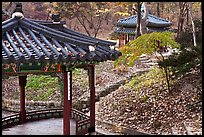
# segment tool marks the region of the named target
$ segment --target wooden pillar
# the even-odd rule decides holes
[[[124,36],[125,44],[129,43],[127,42],[128,40],[127,39],[127,35],[129,34],[124,34]]]
[[[69,81],[70,85],[70,110],[72,110],[72,71],[69,71],[69,76],[70,74],[69,78],[70,77],[68,81]],[[71,114],[71,113],[70,112],[70,114]]]
[[[129,38],[130,38],[128,33],[127,36],[127,44],[129,42]]]
[[[88,68],[89,74],[88,72],[89,76],[89,81],[90,97],[90,125],[89,132],[90,134],[94,134],[95,132],[95,70],[94,66],[89,66],[89,70]]]
[[[122,34],[122,47],[125,43],[125,40],[124,42],[125,38],[125,34]]]
[[[119,47],[123,46],[122,45],[122,34],[119,34]]]
[[[70,135],[70,115],[71,111],[70,107],[71,109],[70,104],[71,104],[70,101],[71,103],[70,98],[70,72],[65,71],[64,73],[63,71],[64,81],[64,101],[63,116],[63,134],[66,135]]]
[[[26,117],[25,102],[25,92],[26,80],[27,76],[19,76],[19,80],[20,90],[20,119],[21,123],[27,122],[26,121]]]

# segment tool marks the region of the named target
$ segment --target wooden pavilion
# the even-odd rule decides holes
[[[124,44],[126,44],[131,40],[133,40],[136,33],[136,29],[137,17],[135,14],[134,16],[126,17],[128,18],[123,18],[119,20],[118,21],[116,25],[116,30],[114,32],[118,34],[119,43],[119,47],[120,47]],[[172,22],[168,20],[163,19],[163,18],[158,17],[151,14],[148,14],[147,21],[147,29],[148,33],[155,32],[172,31],[170,27],[172,24]],[[143,12],[142,15],[143,17]]]
[[[25,90],[27,75],[31,74],[42,75],[48,75],[54,73],[62,73],[63,75],[64,92],[63,111],[63,135],[70,135],[70,115],[72,108],[72,70],[75,68],[82,68],[88,71],[90,95],[90,125],[86,131],[90,133],[95,131],[95,64],[105,61],[110,60],[115,60],[122,54],[114,48],[116,43],[111,42],[91,37],[85,35],[71,30],[66,27],[65,22],[61,21],[55,16],[53,16],[53,20],[49,21],[35,20],[24,17],[22,10],[22,6],[17,5],[15,11],[12,15],[12,17],[2,22],[2,74],[3,78],[11,76],[18,76],[19,80],[20,90],[20,123],[23,123],[27,121],[26,117],[25,100]],[[84,135],[87,132],[83,132]]]

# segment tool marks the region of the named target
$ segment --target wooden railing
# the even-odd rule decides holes
[[[36,121],[39,120],[53,118],[59,118],[63,117],[63,109],[59,108],[50,108],[52,109],[47,109],[31,111],[26,113],[26,122]],[[90,127],[90,117],[79,111],[75,109],[72,109],[71,114],[71,118],[75,120],[76,122],[76,134],[80,135],[89,133],[88,132],[88,128]],[[16,114],[12,115],[2,118],[2,129],[3,129],[16,125],[21,124],[20,120],[20,116],[19,114]]]
[[[88,129],[90,128],[90,119],[86,119],[76,122],[76,134],[79,135],[84,135],[88,133]]]
[[[20,115],[19,114],[15,114],[13,115],[12,115],[2,118],[2,129],[7,128],[11,126],[20,124]]]
[[[63,110],[60,108],[53,108],[51,109],[47,109],[39,110],[31,111],[26,113],[26,121],[34,121],[44,119],[55,118],[59,118],[63,117]]]
[[[79,135],[83,135],[88,133],[88,130],[90,126],[90,117],[79,111],[75,109],[72,109],[72,113],[73,112],[71,116],[71,118],[75,119],[76,123],[76,134]]]

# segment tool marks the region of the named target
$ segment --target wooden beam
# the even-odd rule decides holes
[[[26,80],[27,76],[19,76],[19,80],[20,90],[20,119],[21,123],[25,123],[26,121],[26,116],[25,101],[25,92]]]

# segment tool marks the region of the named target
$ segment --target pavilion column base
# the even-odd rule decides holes
[[[96,135],[95,128],[96,127],[90,127],[88,130],[89,135]]]
[[[25,123],[26,121],[26,111],[24,110],[25,111],[20,111],[20,119],[21,123]]]

